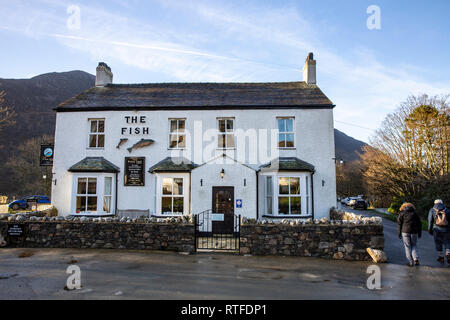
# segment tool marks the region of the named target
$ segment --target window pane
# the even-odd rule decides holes
[[[92,122],[91,120],[91,127],[90,132],[92,133],[96,133],[97,131],[97,121],[93,120]]]
[[[163,214],[172,214],[172,198],[170,197],[162,197],[162,201],[161,212]]]
[[[300,193],[300,178],[290,178],[290,194],[293,195],[299,195]]]
[[[96,212],[97,210],[97,197],[88,197],[87,211],[89,211]]]
[[[170,148],[177,148],[178,146],[178,136],[176,135],[170,135],[169,137],[170,141],[169,146],[170,144]]]
[[[283,178],[279,178],[279,194],[289,194],[289,178],[285,177],[281,177]]]
[[[226,135],[219,135],[218,138],[218,148],[225,148],[225,139]]]
[[[177,132],[177,120],[171,120],[170,123],[170,132]]]
[[[178,148],[185,148],[186,146],[185,135],[179,135],[178,138]]]
[[[180,197],[175,197],[173,200],[173,214],[183,214],[184,210],[184,198]]]
[[[291,214],[296,215],[301,215],[301,198],[299,197],[291,197]]]
[[[166,195],[172,195],[172,189],[173,179],[171,178],[164,178],[163,181],[163,194]]]
[[[109,196],[105,196],[104,199],[103,207],[103,211],[106,213],[111,213],[111,197]]]
[[[224,120],[219,120],[218,124],[219,128],[219,132],[226,132],[225,125],[226,127],[226,121]]]
[[[233,132],[233,129],[234,125],[233,120],[227,120],[226,122],[226,126],[227,132]]]
[[[98,192],[96,191],[97,185],[97,179],[95,178],[88,178],[88,194],[94,194],[94,195]]]
[[[105,177],[104,186],[104,195],[107,196],[112,195],[112,178],[110,177]]]
[[[267,200],[267,214],[272,214],[273,212],[273,199],[272,197],[268,197]]]
[[[278,122],[278,128],[279,132],[286,132],[286,130],[285,119],[279,119],[277,120]]]
[[[104,146],[104,144],[105,140],[104,135],[98,135],[98,143],[97,147],[99,148],[103,148]]]
[[[235,146],[234,135],[228,134],[226,140],[226,147],[229,148],[234,148]]]
[[[286,132],[293,132],[294,130],[294,126],[293,128],[294,122],[292,118],[289,119],[285,119],[286,127]]]
[[[305,188],[306,192],[306,195],[309,195],[309,179],[307,176],[305,180],[306,184],[306,190]]]
[[[78,183],[77,194],[86,194],[87,188],[87,179],[85,178],[78,178]]]
[[[279,140],[278,147],[282,148],[286,147],[286,141],[285,143],[286,137],[286,135],[284,134],[279,134]]]
[[[89,147],[92,148],[96,148],[97,146],[97,136],[95,135],[90,135],[89,142]]]
[[[98,120],[98,132],[100,133],[104,133],[104,124],[105,124],[104,120],[100,120],[99,122]]]
[[[181,178],[176,178],[174,179],[173,180],[173,194],[176,195],[183,195],[183,179]]]
[[[178,123],[178,131],[180,132],[184,132],[185,130],[185,120],[179,120]]]
[[[76,212],[78,213],[87,211],[86,210],[86,197],[77,197],[76,204]]]
[[[289,214],[289,197],[279,197],[278,200],[278,210],[279,214]]]
[[[266,185],[267,194],[268,196],[272,196],[273,194],[273,188],[272,181],[272,177],[267,177],[267,182],[266,180],[267,186]]]
[[[294,134],[287,134],[286,137],[286,147],[290,147],[288,148],[294,147]]]

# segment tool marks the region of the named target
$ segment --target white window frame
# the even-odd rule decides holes
[[[272,179],[273,201],[272,202],[272,214],[270,214],[267,204],[267,200],[268,196],[267,191],[267,180],[265,179],[264,197],[266,210],[262,215],[277,217],[295,218],[299,218],[310,217],[312,214],[312,198],[311,173],[307,172],[289,172],[283,173],[273,172],[269,172],[262,175],[266,177],[266,178],[270,176]],[[279,195],[279,178],[283,177],[300,178],[301,215],[294,214],[296,215],[289,214],[285,215],[278,212],[279,200],[278,202],[280,196],[283,197],[288,195]]]
[[[186,118],[169,118],[168,121],[168,133],[169,131],[168,138],[168,149],[171,150],[185,150],[187,147],[187,139],[186,141],[187,135],[187,129],[186,127],[187,123]],[[179,136],[184,136],[184,142],[185,146],[180,148],[177,144],[177,147],[171,147],[171,136],[175,136],[179,139]],[[176,131],[172,132],[171,127],[172,121],[177,121],[177,126]],[[184,131],[179,131],[179,121],[184,121]]]
[[[265,179],[265,201],[266,211],[265,213],[269,215],[273,215],[273,207],[274,199],[273,176],[266,176]],[[271,192],[269,192],[269,185],[271,189]],[[269,204],[269,200],[271,200],[270,202],[270,206]]]
[[[220,150],[235,150],[236,148],[235,124],[235,118],[231,117],[219,117],[221,118],[217,118],[217,149]],[[219,146],[220,136],[223,136],[221,135],[225,135],[225,143],[224,147]],[[233,136],[233,146],[231,147],[227,147],[228,137],[229,136]],[[225,121],[225,132],[220,132],[220,121]],[[232,131],[227,131],[227,123],[228,121],[232,121],[233,125],[233,127]]]
[[[299,176],[279,176],[277,179],[278,190],[277,191],[277,203],[278,201],[277,209],[277,214],[281,216],[285,216],[300,215],[298,214],[292,214],[291,203],[291,199],[294,198],[300,198],[300,214],[301,216],[303,210],[302,201],[303,197],[302,196],[302,178]],[[279,199],[281,198],[288,198],[289,200],[289,210],[287,214],[281,214],[279,211]],[[279,183],[281,179],[288,179],[288,187],[289,193],[287,194],[280,194],[280,183]],[[298,179],[300,189],[298,194],[291,194],[291,179]]]
[[[87,143],[88,149],[98,149],[100,150],[105,148],[106,142],[106,119],[104,118],[91,118],[89,119],[88,120],[88,141]],[[93,135],[97,136],[96,137],[96,146],[91,148],[90,144],[90,140]],[[98,144],[98,136],[99,136],[102,135],[103,137],[103,147],[99,147]],[[91,132],[92,124],[93,121],[97,121],[97,125],[96,128],[97,132]],[[98,121],[103,121],[104,126],[103,127],[103,132],[98,132],[99,126],[99,125]]]
[[[296,126],[295,117],[291,116],[278,116],[280,117],[276,117],[276,126],[278,131],[278,135],[277,144],[278,149],[284,149],[291,150],[296,148]],[[279,144],[280,140],[279,136],[283,134],[285,135],[292,134],[294,138],[293,141],[294,145],[293,147],[289,147],[285,146],[286,147],[280,147]],[[292,130],[294,131],[280,131],[278,125],[278,120],[289,120],[291,119],[293,123],[293,127]],[[285,144],[287,141],[288,140],[285,140]]]
[[[100,173],[96,174],[84,173],[73,173],[72,180],[72,197],[71,214],[78,216],[106,216],[115,215],[116,180],[115,178],[115,174],[111,173]],[[97,211],[88,211],[77,213],[77,196],[89,196],[87,195],[78,194],[78,178],[97,179],[96,191],[95,195],[88,195],[90,196],[96,196],[97,200]],[[106,212],[103,210],[104,200],[105,196],[110,197],[111,201],[111,212]],[[105,195],[105,178],[111,178],[111,195]]]
[[[171,173],[157,173],[156,184],[156,209],[154,215],[160,217],[177,216],[188,215],[190,211],[190,203],[189,199],[190,199],[189,195],[190,191],[190,180],[189,173]],[[183,214],[172,214],[170,215],[166,214],[162,214],[162,207],[163,187],[163,178],[171,178],[175,179],[178,178],[183,179]]]
[[[103,203],[102,210],[104,212],[110,214],[113,210],[113,201],[112,203],[113,197],[113,178],[108,176],[104,176],[106,177],[103,177],[103,198],[102,205]],[[111,185],[110,183],[111,189],[109,193],[107,193],[106,186],[106,181],[107,179],[111,179]],[[105,211],[105,200],[109,200],[109,212],[107,211]]]
[[[79,215],[88,214],[96,214],[99,210],[99,200],[98,202],[99,198],[98,196],[99,192],[98,188],[99,186],[99,180],[97,177],[87,176],[80,176],[76,178],[75,200],[75,213]],[[78,212],[77,207],[77,201],[79,197],[85,197],[85,203],[86,211],[82,211]],[[80,178],[81,179],[86,179],[86,192],[87,193],[83,194],[78,193],[78,187]],[[88,198],[91,197],[95,197],[96,199],[96,206],[97,210],[95,211],[89,211],[88,208]],[[96,181],[96,193],[94,194],[90,194],[89,191],[89,180],[93,180],[95,179]]]

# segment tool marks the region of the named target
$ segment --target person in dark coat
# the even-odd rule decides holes
[[[448,265],[450,266],[450,227],[448,219],[450,218],[450,209],[446,208],[442,200],[436,200],[433,208],[429,210],[428,223],[428,231],[434,238],[436,249],[438,253],[438,257],[437,261],[443,264],[445,262],[443,253],[445,248],[447,260]]]
[[[408,260],[408,265],[411,267],[415,265],[418,266],[419,264],[419,254],[417,246],[417,239],[421,238],[422,230],[422,225],[421,220],[417,213],[414,205],[410,203],[404,203],[400,208],[400,213],[397,220],[398,224],[398,234],[399,238],[403,240],[406,256]]]

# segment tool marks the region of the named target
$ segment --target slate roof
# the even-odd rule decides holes
[[[104,158],[102,157],[87,157],[74,165],[67,171],[72,172],[97,172],[112,173],[116,173],[120,172],[120,168],[116,166]]]
[[[280,82],[278,83],[165,83],[120,85],[122,84],[110,84],[104,87],[94,87],[62,103],[55,109],[59,112],[72,111],[132,110],[139,109],[149,110],[206,109],[218,108],[222,109],[263,108],[334,108],[333,104],[316,85],[309,85],[304,82]]]
[[[280,171],[304,171],[315,172],[315,167],[311,164],[295,157],[281,157],[272,161],[267,164],[261,166],[260,169],[261,171],[266,170],[276,169]]]
[[[185,158],[181,157],[171,158],[173,157],[168,157],[151,167],[149,170],[150,173],[159,172],[189,172],[198,166],[196,164]]]

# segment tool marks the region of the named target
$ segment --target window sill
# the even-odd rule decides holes
[[[278,150],[296,150],[296,147],[289,148],[285,147],[278,147]]]
[[[100,148],[88,148],[90,147],[86,148],[87,150],[98,151],[103,151],[106,149],[104,147]]]
[[[217,151],[225,151],[232,150],[236,150],[236,147],[232,147],[234,148],[216,148]]]
[[[186,148],[170,148],[169,146],[168,150],[173,151],[184,151],[188,149]]]
[[[312,215],[267,215],[267,214],[262,216],[263,218],[280,219],[305,219],[312,218]]]
[[[162,215],[152,214],[151,217],[158,218],[168,218],[177,217],[181,217],[185,216],[185,214],[177,215]]]

